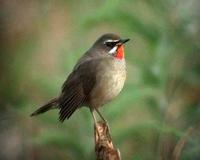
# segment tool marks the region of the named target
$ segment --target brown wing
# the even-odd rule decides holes
[[[62,123],[66,118],[69,119],[76,109],[82,106],[85,102],[90,92],[94,86],[96,81],[96,71],[97,65],[96,60],[92,60],[81,64],[70,74],[68,78],[63,85],[61,94],[59,100],[59,104],[60,110],[59,114],[60,114],[59,119]]]

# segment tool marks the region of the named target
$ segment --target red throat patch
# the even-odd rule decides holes
[[[118,47],[116,55],[116,58],[121,59],[125,58],[124,57],[124,49],[123,45],[122,45]]]

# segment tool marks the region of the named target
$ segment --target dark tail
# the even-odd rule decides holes
[[[43,113],[51,109],[54,109],[58,103],[58,98],[54,98],[52,99],[46,104],[41,107],[31,114],[30,116],[35,116],[39,114]]]

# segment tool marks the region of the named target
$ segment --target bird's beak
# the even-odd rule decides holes
[[[117,42],[117,46],[118,44],[119,46],[124,44],[130,40],[131,39],[120,39],[118,43]]]

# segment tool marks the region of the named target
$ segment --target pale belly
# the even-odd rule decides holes
[[[123,88],[126,77],[126,72],[125,65],[119,68],[119,66],[116,62],[116,65],[111,65],[113,66],[109,68],[109,65],[107,69],[103,70],[100,71],[97,77],[97,83],[92,92],[90,99],[90,103],[91,107],[100,107],[113,99],[119,94],[122,89]]]

